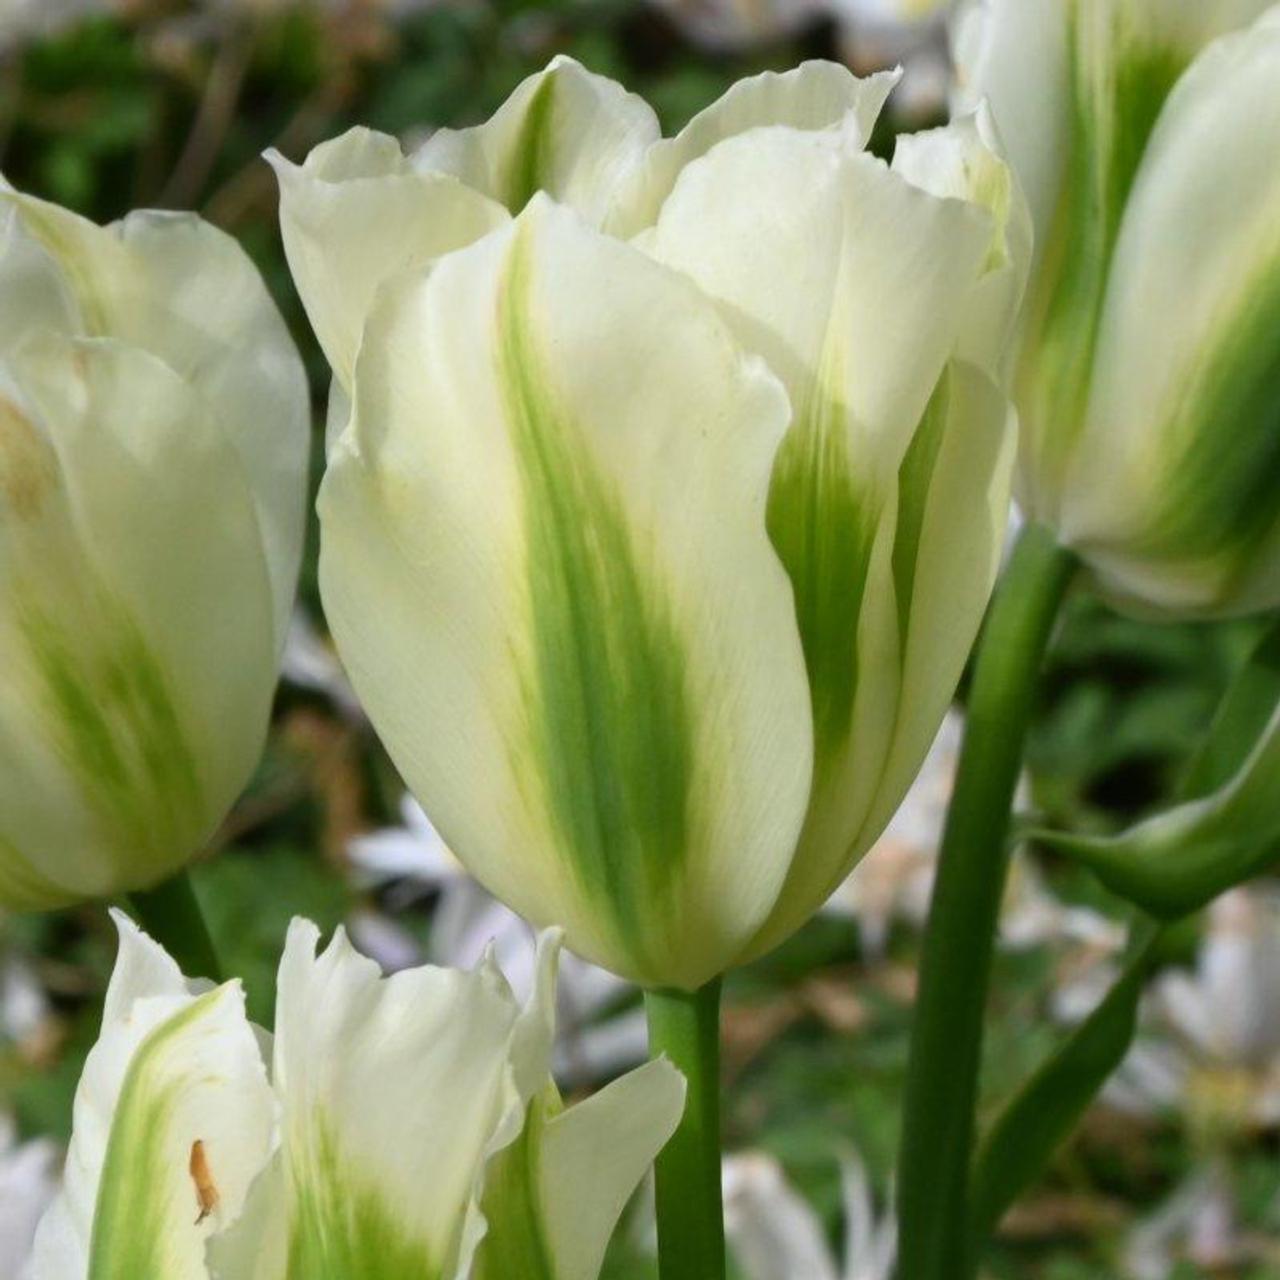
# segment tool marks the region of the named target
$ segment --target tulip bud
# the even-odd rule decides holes
[[[322,495],[322,588],[332,629],[355,685],[396,762],[453,850],[492,891],[534,922],[563,924],[576,951],[648,986],[693,988],[788,934],[819,906],[888,819],[927,749],[952,693],[992,583],[1006,512],[1011,440],[994,358],[1020,297],[1025,260],[1020,197],[978,119],[905,146],[892,168],[862,151],[893,77],[860,80],[828,63],[742,82],[670,140],[643,102],[563,59],[521,86],[487,125],[437,136],[409,159],[362,132],[329,143],[298,169],[281,164],[283,233],[303,299],[323,335],[351,416],[332,452]],[[363,285],[345,278],[356,253]]]
[[[1015,396],[1021,415],[1019,497],[1030,518],[1050,525],[1092,570],[1102,590],[1123,606],[1184,616],[1240,614],[1280,603],[1280,409],[1280,166],[1280,6],[1254,22],[1269,0],[1120,0],[977,0],[961,18],[956,36],[962,106],[987,98],[1028,195],[1036,226],[1036,259],[1022,324]]]
[[[247,1021],[238,982],[215,988],[187,981],[164,951],[117,914],[122,946],[107,997],[101,1036],[88,1058],[76,1097],[74,1129],[63,1189],[36,1234],[33,1280],[282,1280],[296,1276],[438,1276],[445,1280],[517,1280],[554,1275],[565,1280],[596,1280],[611,1231],[641,1176],[674,1129],[683,1107],[684,1083],[667,1061],[651,1062],[566,1110],[550,1077],[558,939],[540,939],[536,994],[522,1011],[490,958],[472,973],[423,966],[383,979],[376,965],[355,953],[341,932],[319,957],[315,926],[294,922],[279,971],[275,1043]]]
[[[0,666],[0,905],[38,909],[154,885],[190,857],[212,833],[248,777],[261,751],[301,555],[310,413],[301,362],[256,271],[232,239],[191,216],[139,213],[103,229],[53,205],[20,195],[0,181]]]

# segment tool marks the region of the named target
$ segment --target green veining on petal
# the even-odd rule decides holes
[[[175,1198],[171,1120],[184,1091],[197,1083],[170,1054],[176,1041],[226,994],[223,989],[211,991],[154,1029],[138,1048],[128,1069],[116,1106],[99,1185],[90,1242],[87,1280],[172,1280],[170,1240],[175,1232],[194,1224],[200,1210],[193,1185],[189,1201]],[[182,1176],[186,1176],[187,1151],[182,1151]]]
[[[1138,545],[1141,551],[1159,557],[1243,556],[1275,527],[1275,494],[1280,491],[1280,242],[1266,261],[1251,257],[1247,282],[1229,295],[1208,330],[1211,346],[1196,352],[1184,376],[1175,379],[1166,416],[1154,438],[1156,454],[1151,464],[1162,477],[1152,488],[1160,503]]]
[[[554,159],[552,123],[557,75],[553,70],[543,74],[527,105],[513,152],[513,162],[504,203],[513,214],[518,214],[539,190],[546,189],[551,176]]]
[[[546,1121],[545,1102],[536,1099],[528,1109],[525,1125],[518,1139],[491,1159],[486,1170],[485,1188],[481,1206],[488,1228],[476,1256],[472,1280],[557,1280],[554,1260],[545,1237],[543,1210],[540,1201],[540,1165],[542,1132]]]
[[[651,540],[629,525],[622,499],[596,465],[583,430],[559,401],[538,352],[527,241],[516,238],[498,305],[498,375],[522,481],[529,619],[527,651],[518,654],[528,726],[528,744],[517,753],[516,770],[528,780],[530,800],[545,809],[558,842],[583,888],[640,962],[659,941],[643,923],[664,917],[689,846],[693,733],[685,679],[684,643],[672,617]]]
[[[46,910],[71,903],[79,896],[44,876],[20,850],[15,843],[0,834],[0,903],[10,910]]]
[[[1133,19],[1122,5],[1106,5],[1077,0],[1071,5],[1069,35],[1072,124],[1067,173],[1039,275],[1037,312],[1033,313],[1018,381],[1036,468],[1032,491],[1053,490],[1083,425],[1101,314],[1113,255],[1124,210],[1149,139],[1165,101],[1188,62],[1188,51],[1131,30]]]
[[[930,488],[949,416],[951,397],[951,374],[949,369],[944,371],[932,395],[899,469],[898,504],[892,564],[898,614],[899,645],[905,650],[910,629],[910,616],[920,541]]]
[[[290,1134],[288,1161],[290,1194],[287,1280],[440,1280],[444,1264],[432,1257],[426,1242],[411,1236],[400,1210],[392,1206],[363,1172],[344,1156],[330,1123],[321,1112],[312,1114],[304,1130],[296,1129]],[[430,1196],[430,1188],[423,1187],[420,1194]]]
[[[858,678],[857,634],[875,530],[874,505],[856,483],[843,385],[843,360],[834,352],[827,357],[777,454],[767,506],[767,527],[774,546],[791,579],[813,706],[818,769],[834,758],[850,734]]]
[[[54,745],[115,844],[128,847],[143,866],[150,855],[163,866],[203,823],[204,805],[199,772],[161,662],[124,607],[98,591],[96,608],[75,629],[35,604],[19,610],[22,633],[33,662]]]

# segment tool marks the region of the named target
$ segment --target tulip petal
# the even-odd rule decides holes
[[[974,202],[993,214],[993,235],[986,270],[974,290],[955,354],[1001,380],[1031,263],[1033,235],[1030,212],[1020,186],[1003,153],[989,109],[985,106],[944,128],[898,136],[892,168],[922,189],[940,197],[952,197]]]
[[[239,455],[252,494],[271,579],[277,649],[282,650],[295,591],[305,529],[305,485],[310,438],[310,405],[304,370],[285,325],[252,262],[232,237],[192,215],[140,211],[109,227],[100,227],[58,206],[16,193],[0,194],[0,211],[6,205],[57,261],[57,269],[74,296],[75,316],[64,302],[59,331],[91,337],[108,336],[155,354],[194,388]],[[21,264],[8,255],[0,259],[0,276],[7,294],[10,269],[21,275]],[[40,282],[44,296],[50,296],[51,280]]]
[[[1258,554],[1279,539],[1273,498],[1280,474],[1280,169],[1259,159],[1280,153],[1280,16],[1274,11],[1251,30],[1224,38],[1203,53],[1170,98],[1137,177],[1121,231],[1103,320],[1093,398],[1064,517],[1064,536],[1087,553],[1111,591],[1182,611],[1210,613],[1271,608],[1280,598],[1275,569],[1251,580],[1254,567],[1276,559]]]
[[[899,71],[885,71],[860,79],[843,65],[828,61],[810,61],[784,73],[768,72],[736,82],[722,97],[701,112],[674,138],[660,140],[652,146],[634,177],[635,191],[620,200],[612,219],[604,225],[612,233],[628,237],[653,224],[683,170],[725,140],[762,127],[785,126],[801,131],[823,130],[842,124],[851,150],[866,146],[887,98],[902,77]]]
[[[682,1076],[666,1061],[655,1061],[635,1070],[569,1110],[561,1110],[556,1098],[535,1100],[519,1138],[491,1161],[482,1205],[488,1228],[476,1256],[472,1280],[597,1280],[609,1239],[631,1195],[678,1123],[683,1108],[685,1088]]]
[[[330,468],[322,495],[322,583],[331,624],[355,684],[399,767],[450,845],[486,885],[528,918],[562,923],[574,949],[620,972],[660,985],[699,986],[721,970],[773,901],[808,792],[811,744],[807,696],[789,586],[765,535],[763,513],[769,467],[788,412],[778,382],[737,348],[712,308],[686,283],[542,197],[513,228],[441,261],[426,279],[409,283],[376,312],[357,374],[355,420]]]
[[[451,175],[416,171],[392,136],[356,128],[315,148],[300,167],[275,152],[266,153],[280,181],[282,234],[292,276],[321,346],[341,387],[349,391],[364,324],[381,283],[399,273],[422,268],[437,256],[470,243],[508,220],[502,205],[465,186]]]
[[[815,779],[806,826],[782,896],[764,934],[751,944],[754,955],[811,915],[851,865],[893,734],[902,659],[893,570],[898,474],[990,259],[995,221],[978,205],[935,197],[867,155],[850,153],[839,133],[807,134],[776,128],[729,140],[686,169],[652,232],[640,241],[649,252],[684,271],[722,303],[744,341],[759,349],[787,383],[797,414],[775,465],[768,510],[770,535],[792,579],[817,733]]]
[[[679,1123],[685,1102],[685,1081],[678,1071],[663,1059],[636,1069],[550,1121],[543,1136],[541,1184],[549,1248],[556,1261],[556,1280],[596,1280],[611,1233],[632,1193]]]
[[[901,468],[893,560],[902,662],[902,696],[875,804],[853,846],[860,850],[870,847],[894,813],[921,766],[954,693],[981,623],[998,570],[1008,521],[1010,484],[1016,448],[1016,421],[1004,396],[982,370],[954,360],[944,375]]]
[[[38,1231],[34,1257],[34,1280],[204,1280],[204,1239],[238,1216],[250,1183],[269,1156],[273,1134],[273,1106],[257,1041],[244,1015],[243,993],[235,982],[209,991],[186,982],[164,952],[117,913],[121,951],[108,996],[101,1037],[88,1058],[76,1099],[73,1137],[62,1192]]]
[[[596,226],[605,220],[630,175],[659,136],[658,120],[647,103],[610,79],[589,72],[573,59],[557,55],[546,69],[525,79],[487,122],[469,129],[438,129],[412,157],[415,171],[447,173],[506,207],[513,215],[520,213],[539,190],[576,210]]]
[[[246,780],[265,734],[275,680],[270,591],[250,493],[239,458],[189,385],[153,357],[106,340],[72,340],[50,334],[26,344],[12,362],[24,395],[0,379],[0,573],[5,586],[0,635],[6,678],[0,693],[0,844],[0,895],[18,905],[45,907],[115,889],[151,885],[206,839]]]
[[[288,1205],[288,1274],[312,1277],[450,1275],[460,1247],[460,1225],[477,1186],[493,1130],[499,1118],[507,1076],[507,1046],[518,1010],[503,979],[486,966],[472,973],[426,967],[383,978],[376,964],[356,954],[341,931],[318,958],[315,926],[299,921],[292,925],[280,971],[274,1080],[284,1108],[282,1146]]]

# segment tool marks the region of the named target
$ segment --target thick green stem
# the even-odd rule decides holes
[[[187,976],[208,978],[217,981],[222,979],[221,966],[202,910],[188,872],[183,870],[153,889],[129,894],[129,903],[143,928],[166,949]]]
[[[665,1054],[685,1076],[688,1090],[684,1118],[656,1162],[656,1200],[661,1280],[724,1280],[726,1264],[721,1185],[719,1048],[720,983],[718,979],[692,994],[675,991],[646,992],[651,1058]]]
[[[1005,879],[1010,813],[1043,656],[1075,563],[1043,527],[1031,525],[1023,531],[991,606],[979,646],[955,788],[943,837],[929,921],[923,944],[905,1100],[898,1197],[900,1221],[899,1275],[905,1280],[967,1280],[975,1270],[967,1228],[967,1201],[984,1015],[999,908]]]

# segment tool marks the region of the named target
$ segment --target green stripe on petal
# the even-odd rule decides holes
[[[662,911],[675,890],[688,845],[693,742],[684,676],[684,645],[661,593],[662,575],[642,562],[619,498],[595,465],[580,430],[561,405],[535,348],[536,316],[531,305],[529,241],[516,237],[500,302],[498,368],[518,458],[524,498],[530,623],[524,690],[533,758],[529,782],[538,788],[574,873],[626,945],[642,955],[645,938],[641,909]]]
[[[560,1280],[550,1249],[544,1224],[545,1212],[541,1199],[542,1136],[549,1111],[559,1110],[553,1085],[544,1097],[533,1101],[527,1111],[525,1124],[517,1140],[489,1160],[481,1209],[488,1227],[475,1258],[473,1280]]]
[[[725,968],[767,910],[783,877],[808,792],[812,757],[811,712],[790,584],[766,533],[769,474],[789,412],[780,382],[738,345],[714,306],[688,282],[539,195],[513,226],[439,262],[431,273],[384,295],[359,356],[353,423],[331,461],[322,495],[322,582],[333,630],[355,682],[398,766],[448,841],[478,877],[534,923],[560,922],[575,949],[652,985],[697,987]]]
[[[768,520],[769,533],[794,586],[797,616],[809,679],[819,764],[830,763],[849,736],[858,677],[857,633],[876,522],[876,503],[866,486],[860,494],[851,450],[848,415],[841,388],[843,365],[834,349],[821,378],[815,382],[778,455],[769,497]]]
[[[87,1280],[197,1280],[204,1275],[204,1238],[237,1211],[247,1183],[265,1156],[270,1129],[264,1070],[243,1012],[243,994],[233,983],[202,995],[155,1027],[134,1052],[116,1102],[99,1182],[88,1252]],[[192,1173],[192,1149],[201,1142],[206,1200]]]
[[[82,630],[73,636],[49,614],[19,608],[20,625],[37,673],[53,744],[113,840],[134,846],[137,858],[160,869],[190,840],[189,830],[202,824],[206,801],[195,760],[162,664],[123,605],[100,593],[91,637]],[[134,880],[151,874],[143,865],[129,871]]]
[[[1158,509],[1152,513],[1147,533],[1136,541],[1135,552],[1161,558],[1244,557],[1274,528],[1277,518],[1276,494],[1280,491],[1280,255],[1278,251],[1270,262],[1258,263],[1241,296],[1223,314],[1211,335],[1218,339],[1180,382],[1170,416],[1162,430],[1158,463],[1163,476],[1157,487]]]
[[[1070,9],[1067,49],[1071,128],[1063,187],[1043,252],[1018,379],[1018,398],[1026,416],[1032,503],[1048,501],[1061,482],[1062,473],[1083,425],[1103,303],[1121,219],[1144,152],[1166,98],[1190,60],[1190,50],[1151,31],[1137,31],[1125,5],[1075,0]]]
[[[295,1137],[290,1150],[291,1190],[287,1280],[435,1280],[445,1273],[422,1240],[413,1238],[405,1228],[403,1214],[382,1195],[373,1181],[361,1181],[358,1166],[342,1153],[334,1130],[322,1114],[316,1114]]]

